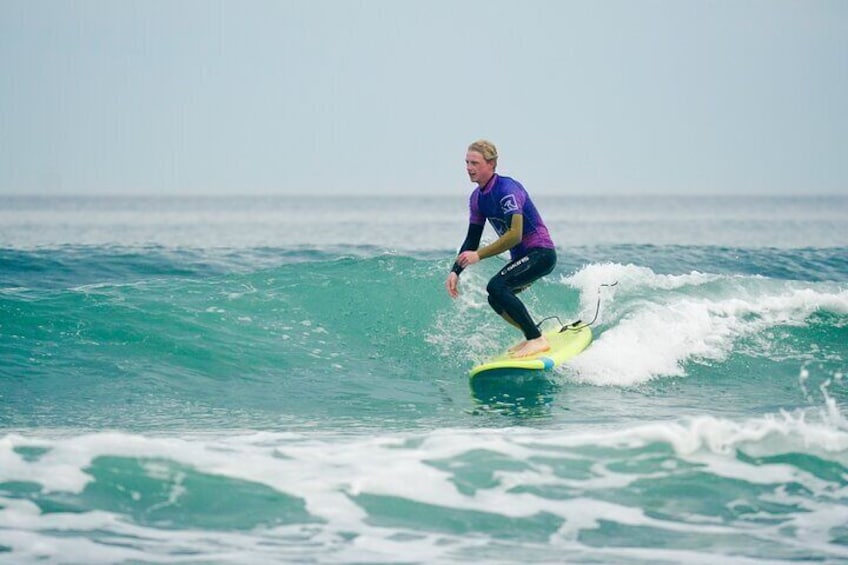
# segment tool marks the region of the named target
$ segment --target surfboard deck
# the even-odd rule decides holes
[[[501,354],[473,367],[468,374],[470,378],[492,371],[507,369],[542,370],[549,370],[574,357],[584,350],[592,342],[592,330],[587,324],[577,325],[572,324],[561,331],[554,331],[543,333],[550,345],[550,349],[532,356],[523,358],[512,358],[507,350]]]

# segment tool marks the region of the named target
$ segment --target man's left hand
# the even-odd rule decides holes
[[[463,269],[480,261],[479,254],[475,251],[466,251],[458,255],[457,262]]]

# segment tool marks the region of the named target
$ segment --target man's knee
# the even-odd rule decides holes
[[[488,294],[488,301],[491,307],[500,315],[504,310],[504,293],[508,293],[509,291],[505,284],[497,278],[493,278],[488,284],[486,289]]]
[[[500,296],[504,292],[508,292],[506,285],[502,279],[495,277],[489,281],[486,289],[490,297],[495,296]]]
[[[503,308],[495,297],[490,293],[487,298],[488,298],[488,302],[491,308],[499,315],[503,313]]]

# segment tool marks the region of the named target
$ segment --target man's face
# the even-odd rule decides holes
[[[495,166],[494,160],[490,163],[485,160],[482,154],[476,151],[469,151],[466,155],[466,169],[471,181],[480,185],[484,184],[494,175]]]

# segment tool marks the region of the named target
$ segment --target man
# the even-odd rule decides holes
[[[524,333],[525,340],[511,350],[513,357],[525,357],[548,350],[550,345],[539,330],[522,302],[516,295],[553,270],[556,263],[555,247],[541,217],[523,186],[513,179],[495,174],[498,156],[495,146],[489,141],[481,140],[470,144],[466,154],[466,169],[470,179],[478,185],[469,200],[470,216],[467,235],[445,284],[451,298],[458,297],[459,276],[464,269],[482,260],[510,250],[511,262],[491,278],[487,286],[488,300],[492,308],[509,323],[518,328]],[[486,219],[500,237],[491,244],[478,249]]]

